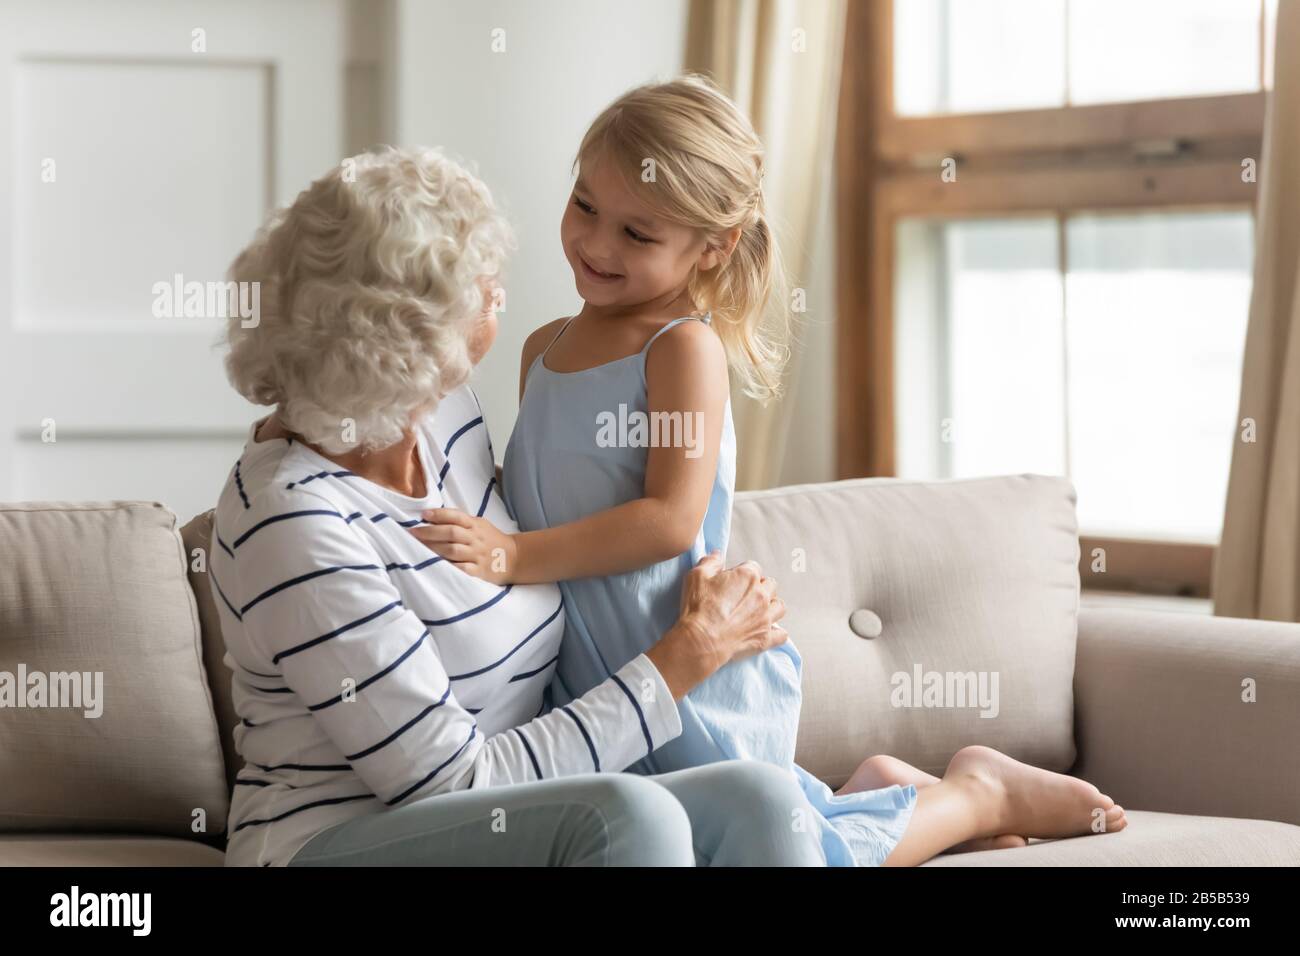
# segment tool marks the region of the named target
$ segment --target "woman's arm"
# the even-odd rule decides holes
[[[639,655],[600,685],[565,707],[508,732],[486,736],[456,698],[457,678],[447,672],[427,625],[404,604],[374,547],[321,496],[299,491],[280,496],[271,511],[255,503],[238,535],[241,543],[212,561],[220,601],[248,645],[267,662],[266,673],[251,681],[275,694],[281,686],[292,692],[369,788],[390,806],[436,793],[604,770],[620,770],[681,732],[673,689],[647,655]],[[700,659],[681,636],[669,639],[665,666],[674,678],[700,667],[689,662]],[[521,636],[538,623],[520,622]]]
[[[424,514],[432,525],[413,529],[412,533],[440,555],[471,574],[498,583],[535,583],[622,573],[668,559],[689,549],[703,521],[715,478],[728,390],[726,357],[719,338],[703,323],[685,322],[658,339],[646,359],[648,412],[674,415],[680,422],[679,445],[648,448],[644,496],[579,520],[551,528],[509,535],[501,532],[489,522],[454,509],[435,509]],[[596,422],[592,423],[592,443],[596,441]]]
[[[275,688],[278,678],[302,703],[365,784],[391,807],[440,792],[623,768],[681,733],[675,701],[729,660],[760,652],[786,639],[776,622],[785,614],[772,582],[752,562],[724,571],[716,554],[705,559],[686,576],[680,620],[651,648],[574,702],[513,729],[485,738],[472,715],[456,702],[453,677],[448,674],[424,623],[403,603],[372,546],[323,497],[300,492],[283,496],[271,514],[256,504],[236,532],[239,545],[212,558],[213,587],[235,630],[269,665],[253,682]]]

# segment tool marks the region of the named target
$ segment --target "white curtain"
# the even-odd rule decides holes
[[[1268,106],[1260,179],[1253,292],[1245,348],[1242,385],[1223,532],[1215,560],[1212,591],[1217,615],[1300,621],[1300,55],[1300,1],[1281,0],[1277,16],[1274,88]],[[1253,426],[1254,441],[1246,441]]]
[[[693,0],[690,11],[685,68],[710,75],[750,117],[766,149],[764,192],[792,288],[807,290],[811,282],[811,250],[817,226],[823,176],[829,173],[827,158],[832,152],[845,14],[843,0]],[[776,482],[784,453],[794,395],[800,381],[800,342],[796,339],[785,375],[785,396],[764,406],[734,390],[732,398],[738,449],[736,488],[766,488]],[[807,313],[830,314],[829,303],[808,302]],[[788,303],[774,303],[774,308],[792,308]]]

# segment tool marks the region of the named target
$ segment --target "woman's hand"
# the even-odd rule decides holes
[[[456,509],[438,508],[423,512],[422,517],[430,524],[409,529],[412,534],[433,551],[466,573],[498,585],[512,583],[512,573],[516,566],[517,550],[514,536],[500,531],[488,520]]]
[[[720,555],[715,552],[702,559],[687,575],[683,587],[680,619],[646,655],[656,665],[677,700],[728,662],[758,654],[784,642],[788,635],[777,622],[786,614],[785,604],[776,595],[776,581],[763,575],[757,562],[747,561],[730,569],[723,569]]]

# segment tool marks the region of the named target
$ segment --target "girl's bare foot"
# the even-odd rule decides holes
[[[920,789],[940,783],[940,778],[920,770],[895,757],[881,754],[866,758],[847,782],[837,791],[837,795],[880,789],[893,785],[906,786],[910,784]],[[969,840],[952,848],[946,852],[965,852],[1022,847],[1028,844],[1025,838],[1013,833]]]
[[[1027,765],[990,748],[976,745],[964,748],[953,757],[945,774],[945,780],[952,777],[992,791],[996,797],[991,805],[996,808],[985,832],[1049,839],[1099,832],[1115,832],[1127,826],[1123,808],[1087,781]]]

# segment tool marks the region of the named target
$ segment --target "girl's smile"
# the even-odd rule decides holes
[[[602,283],[609,283],[616,282],[624,277],[620,274],[603,272],[594,268],[581,254],[577,255],[584,274],[589,280]]]

